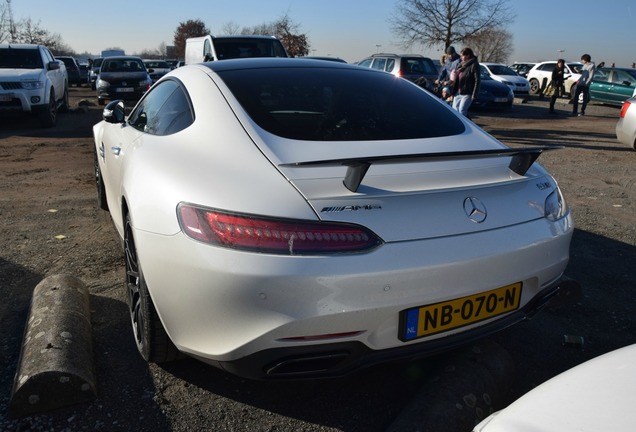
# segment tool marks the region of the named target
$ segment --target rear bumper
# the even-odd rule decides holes
[[[344,375],[356,369],[360,369],[389,361],[404,360],[412,360],[428,357],[454,349],[491,335],[522,321],[531,318],[563,289],[571,289],[573,285],[578,287],[578,282],[567,279],[560,279],[542,291],[521,309],[499,319],[471,330],[431,341],[383,350],[374,350],[359,342],[345,342],[310,346],[267,349],[231,362],[217,362],[216,366],[237,375],[255,379],[282,379],[331,377]],[[205,359],[208,364],[210,359]]]

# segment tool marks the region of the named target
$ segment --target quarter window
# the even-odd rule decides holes
[[[129,120],[129,124],[133,127],[143,132],[154,135],[169,135],[180,131],[192,124],[194,117],[189,99],[185,91],[177,80],[166,80],[156,86],[148,92],[130,116]]]

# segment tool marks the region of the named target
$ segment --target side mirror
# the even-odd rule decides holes
[[[47,68],[49,70],[56,70],[60,69],[60,62],[58,61],[52,61],[48,63]]]
[[[115,124],[119,124],[124,123],[125,119],[125,108],[123,100],[116,100],[108,103],[103,110],[103,120],[109,123]]]
[[[633,83],[627,80],[625,80],[624,82],[623,80],[623,85],[627,86],[631,86],[632,84]]]

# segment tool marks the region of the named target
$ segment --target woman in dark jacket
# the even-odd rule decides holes
[[[461,52],[461,63],[457,70],[457,75],[455,83],[455,95],[453,101],[453,108],[466,116],[469,108],[473,101],[477,99],[479,93],[480,81],[480,67],[476,57],[471,48],[464,48]]]
[[[552,114],[557,114],[554,108],[557,98],[561,96],[562,94],[564,83],[565,62],[563,59],[559,59],[552,73],[551,77],[551,81],[550,85],[552,86],[553,93],[550,100],[550,105],[549,112]]]

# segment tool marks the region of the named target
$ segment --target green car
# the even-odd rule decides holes
[[[589,88],[590,100],[613,105],[621,106],[624,101],[635,94],[636,84],[636,69],[624,68],[608,68],[604,67],[596,70]],[[581,94],[579,103],[583,103]]]

